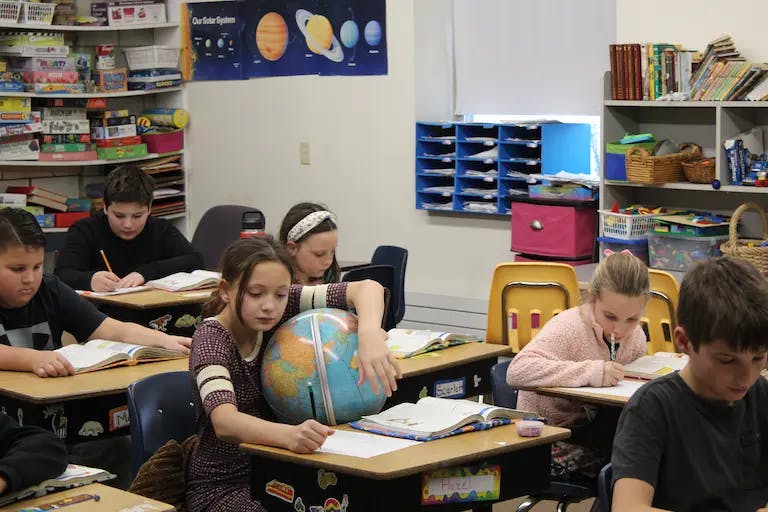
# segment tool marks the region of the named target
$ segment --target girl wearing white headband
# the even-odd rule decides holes
[[[284,217],[280,230],[280,240],[286,247],[291,258],[294,269],[294,283],[306,285],[326,284],[338,281],[340,272],[335,254],[338,241],[337,225],[335,215],[322,205],[314,203],[299,203],[292,207]]]

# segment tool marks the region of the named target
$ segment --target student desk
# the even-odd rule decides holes
[[[241,444],[241,449],[251,455],[251,495],[272,512],[296,512],[296,504],[267,493],[267,486],[291,487],[295,498],[301,497],[305,510],[344,510],[345,497],[350,510],[377,511],[412,511],[423,510],[460,511],[468,509],[490,511],[493,501],[442,504],[425,506],[421,504],[422,476],[427,472],[440,469],[499,465],[500,469],[500,490],[499,501],[537,492],[547,487],[550,479],[551,443],[570,437],[570,430],[546,426],[540,438],[523,438],[518,436],[514,424],[482,431],[467,433],[424,443],[370,458],[363,458],[321,453],[305,455],[294,453],[284,449],[260,445]],[[443,488],[459,488],[468,483],[470,477],[458,477],[450,481],[442,478]],[[336,428],[352,430],[348,425]],[[336,478],[330,477],[329,472],[334,473]]]
[[[624,396],[619,396],[585,391],[581,388],[575,387],[541,387],[533,389],[537,394],[569,399],[576,399],[590,403],[619,407],[623,407],[628,402],[630,397]],[[627,379],[633,381],[637,381],[634,379]],[[642,383],[647,381],[638,381]]]
[[[5,412],[22,424],[37,425],[52,431],[69,443],[98,439],[111,435],[128,434],[129,419],[125,392],[130,384],[148,376],[166,372],[188,370],[188,358],[119,367],[66,377],[40,378],[29,372],[0,371],[0,411]]]
[[[421,397],[425,395],[448,398],[462,398],[490,393],[490,369],[498,360],[499,356],[512,356],[512,348],[504,345],[485,343],[469,343],[438,350],[412,358],[398,359],[403,378],[397,382],[398,390],[385,403],[385,408],[404,402],[415,402]]]
[[[97,296],[86,294],[81,295],[86,299],[98,305],[101,310],[109,316],[123,321],[134,322],[144,326],[172,334],[191,337],[196,326],[196,318],[200,315],[201,309],[200,305],[207,301],[214,288],[200,290],[192,290],[181,292],[172,292],[155,289],[132,293],[109,296]]]
[[[92,499],[79,503],[64,506],[63,510],[67,512],[170,512],[177,510],[171,505],[101,484],[90,484],[83,486],[51,493],[41,497],[24,500],[0,508],[0,512],[16,512],[21,509],[55,503],[66,498],[84,494],[98,495],[100,498],[98,502]]]

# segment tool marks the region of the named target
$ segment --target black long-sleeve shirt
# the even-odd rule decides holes
[[[54,273],[65,283],[75,289],[90,290],[93,273],[108,270],[99,251],[104,250],[113,272],[121,278],[132,272],[138,272],[147,281],[160,278],[178,272],[189,272],[203,267],[203,258],[180,232],[167,221],[150,216],[142,232],[132,240],[123,240],[112,232],[105,213],[101,212],[92,217],[78,221],[68,231],[64,249],[60,253]]]
[[[51,432],[35,426],[20,426],[11,418],[5,414],[0,414],[0,476],[8,483],[6,492],[14,492],[39,483],[47,479],[56,477],[65,471],[67,464],[67,453],[64,443]]]

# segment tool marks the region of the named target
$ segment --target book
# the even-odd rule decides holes
[[[376,433],[416,440],[431,440],[476,430],[483,430],[497,426],[510,423],[514,420],[534,417],[538,416],[533,413],[475,402],[469,400],[440,398],[427,396],[422,398],[416,403],[400,403],[378,414],[363,416],[360,420],[350,423],[352,427]]]
[[[101,469],[73,464],[69,464],[64,472],[57,477],[46,480],[36,485],[25,488],[18,491],[0,496],[0,507],[23,499],[35,496],[42,496],[53,490],[60,490],[85,485],[96,482],[101,482],[115,478],[115,475]]]
[[[149,287],[169,291],[181,291],[212,287],[216,286],[220,278],[220,274],[216,272],[204,270],[196,270],[190,273],[184,272],[180,272],[155,280],[148,281],[145,285]]]
[[[143,291],[150,289],[148,286],[134,286],[136,287],[123,288],[119,288],[112,291],[104,292],[99,292],[88,290],[76,290],[77,294],[87,297],[104,297],[120,295],[138,292]]]
[[[36,186],[8,186],[5,192],[24,194],[29,196],[34,195],[40,197],[44,197],[60,203],[66,203],[67,197],[68,196]]]
[[[387,344],[394,356],[398,358],[406,358],[431,351],[445,348],[454,345],[473,342],[482,342],[482,339],[472,335],[466,334],[458,334],[425,330],[401,329],[395,328],[389,330]]]
[[[656,352],[655,354],[643,356],[632,362],[624,366],[624,371],[625,377],[631,377],[640,379],[651,380],[656,378],[682,369],[688,363],[688,355],[668,352]]]
[[[120,366],[129,366],[144,362],[156,361],[186,357],[183,353],[157,347],[145,346],[113,341],[95,339],[83,344],[73,344],[55,350],[69,361],[78,373],[82,373]]]

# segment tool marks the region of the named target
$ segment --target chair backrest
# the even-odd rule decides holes
[[[393,309],[395,324],[401,322],[404,316],[405,310],[405,300],[404,295],[406,270],[408,255],[408,250],[397,246],[382,245],[377,247],[374,252],[371,263],[375,265],[391,265],[394,269],[395,273],[393,285],[391,292],[391,308]]]
[[[598,512],[611,512],[612,500],[612,465],[610,462],[604,466],[599,473],[598,478],[598,495],[597,499],[598,503]]]
[[[491,370],[491,386],[493,403],[497,406],[516,409],[517,403],[518,390],[508,385],[506,381],[506,376],[508,367],[511,361],[505,361],[494,364]]]
[[[577,276],[573,268],[567,264],[543,262],[530,263],[515,262],[498,264],[494,271],[490,292],[487,320],[486,342],[512,346],[514,352],[519,352],[538,332],[543,325],[558,313],[580,303],[580,294]]]
[[[128,404],[130,420],[132,470],[134,477],[142,464],[167,442],[172,439],[180,443],[195,433],[198,416],[198,412],[194,398],[195,388],[190,374],[187,370],[160,374],[147,377],[130,385],[128,389]]]
[[[369,279],[379,282],[385,289],[385,306],[384,317],[382,322],[382,326],[386,331],[392,328],[396,325],[392,304],[391,291],[395,277],[395,269],[390,265],[368,265],[350,270],[343,275],[342,280],[346,282],[359,281]]]
[[[209,209],[204,213],[195,230],[191,243],[193,247],[203,255],[204,267],[209,270],[218,270],[219,261],[222,253],[227,246],[239,238],[242,227],[242,216],[244,212],[256,210],[257,208],[238,205],[218,205]]]
[[[640,321],[648,340],[647,353],[652,354],[659,351],[676,352],[674,343],[673,332],[677,324],[676,319],[676,313],[679,297],[679,283],[671,273],[653,269],[649,269],[650,288],[651,292],[644,316]]]

